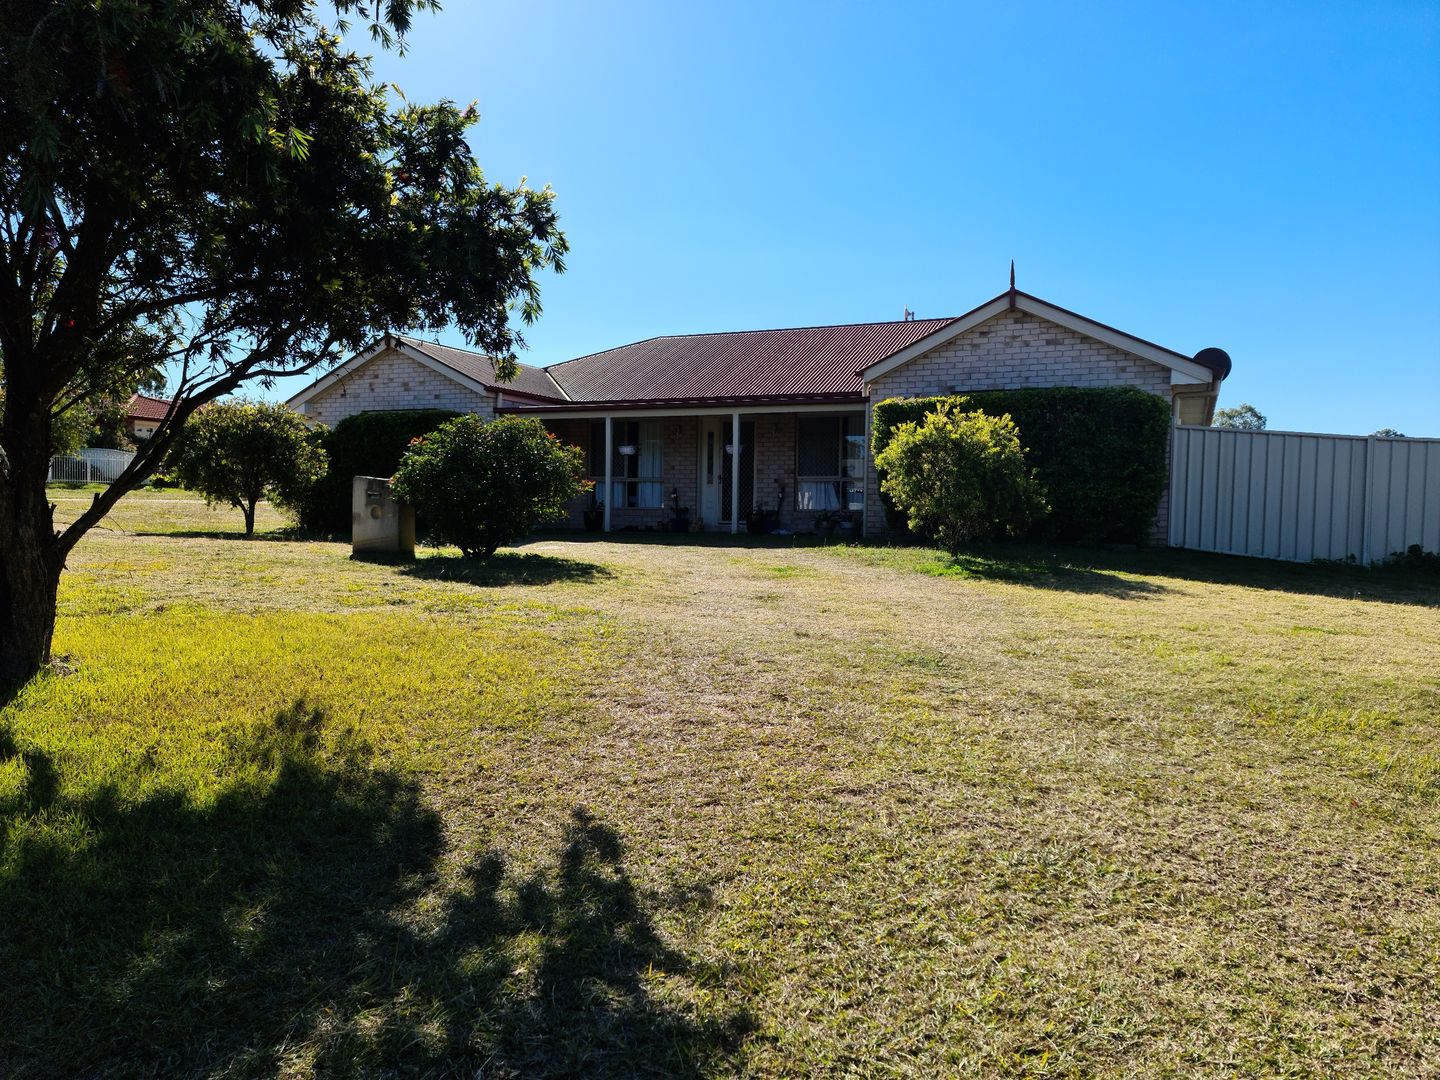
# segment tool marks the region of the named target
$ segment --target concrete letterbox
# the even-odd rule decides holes
[[[352,556],[373,555],[393,555],[413,559],[415,552],[415,520],[413,508],[398,502],[392,495],[389,481],[383,478],[356,476],[352,482]]]

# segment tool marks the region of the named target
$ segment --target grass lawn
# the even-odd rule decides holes
[[[919,548],[662,543],[646,536],[543,538],[483,564],[430,552],[412,566],[351,562],[346,544],[238,537],[240,517],[171,490],[132,495],[76,550],[62,584],[56,647],[70,673],[44,676],[0,712],[0,1075],[349,1075],[1435,1076],[1440,1073],[1440,580],[1154,552],[993,551],[951,562]],[[59,517],[73,517],[89,494],[55,490]]]

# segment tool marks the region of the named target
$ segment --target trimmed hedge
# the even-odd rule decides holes
[[[412,439],[429,434],[445,422],[460,414],[452,410],[427,409],[364,412],[341,419],[333,429],[318,431],[317,436],[329,459],[328,473],[306,493],[297,510],[302,528],[327,533],[348,533],[351,526],[351,497],[353,477],[359,475],[391,477]]]
[[[1044,485],[1051,512],[1030,530],[1031,538],[1071,543],[1144,542],[1153,524],[1167,480],[1167,453],[1171,413],[1166,400],[1133,387],[1087,388],[1059,387],[979,392],[943,397],[885,400],[873,406],[873,453],[884,449],[898,424],[918,420],[944,402],[951,402],[958,411],[980,411],[993,416],[1009,414],[1018,426],[1028,462]],[[896,528],[906,527],[905,517],[886,498],[887,523]]]

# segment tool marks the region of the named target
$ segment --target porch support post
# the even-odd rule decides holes
[[[611,514],[613,495],[612,470],[613,466],[613,416],[606,415],[604,421],[604,440],[605,444],[604,459],[603,518],[603,531],[607,533],[611,531]]]
[[[730,510],[732,535],[738,534],[738,521],[739,499],[738,493],[741,467],[741,425],[740,412],[735,410],[732,414],[732,436],[731,443],[732,449],[729,465],[731,475]]]

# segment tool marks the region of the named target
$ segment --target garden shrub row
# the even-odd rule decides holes
[[[1051,512],[1030,528],[1030,538],[1070,543],[1143,542],[1148,535],[1167,481],[1167,452],[1171,412],[1165,399],[1132,387],[1090,388],[1059,387],[978,392],[952,396],[885,400],[874,406],[872,440],[875,454],[883,450],[900,424],[917,421],[946,401],[960,411],[1011,416],[1019,430],[1028,462],[1044,485]],[[906,528],[905,517],[886,498],[886,517],[892,528]]]
[[[449,410],[426,409],[364,412],[341,419],[333,429],[319,429],[313,434],[328,455],[329,463],[326,475],[310,487],[296,507],[300,525],[307,530],[325,533],[348,533],[351,526],[351,490],[353,477],[358,475],[391,477],[412,439],[429,434],[443,423],[460,414]]]

